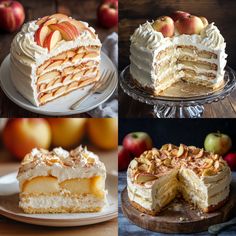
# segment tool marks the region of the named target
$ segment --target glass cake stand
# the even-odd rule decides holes
[[[138,85],[133,79],[129,72],[129,65],[120,73],[120,84],[123,91],[134,99],[146,104],[153,105],[153,110],[156,117],[161,118],[197,118],[201,117],[204,111],[204,104],[209,104],[213,102],[217,102],[223,99],[231,93],[235,87],[236,83],[236,72],[231,68],[227,66],[223,85],[218,88],[217,90],[213,90],[200,85],[196,85],[188,83],[182,81],[178,82],[163,92],[159,95],[155,95],[148,92]]]

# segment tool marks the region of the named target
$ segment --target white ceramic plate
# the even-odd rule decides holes
[[[6,95],[15,103],[21,107],[32,112],[47,115],[54,116],[71,115],[86,112],[95,108],[104,102],[112,95],[114,91],[117,86],[118,78],[117,70],[111,60],[102,52],[101,55],[101,74],[104,70],[115,71],[115,75],[107,87],[102,94],[95,94],[91,96],[81,104],[77,110],[70,110],[69,107],[87,92],[92,85],[90,85],[72,92],[65,96],[61,97],[56,100],[39,107],[37,107],[32,104],[19,93],[15,88],[11,80],[10,75],[10,54],[5,58],[0,68],[0,83],[1,87]]]
[[[88,225],[106,221],[117,217],[118,213],[118,204],[117,181],[117,176],[107,174],[106,186],[108,193],[108,204],[101,212],[93,213],[86,213],[54,214],[25,214],[18,206],[19,200],[18,185],[17,187],[16,173],[11,173],[11,174],[4,176],[0,178],[0,214],[17,221],[38,225],[51,226],[64,227],[77,226]]]

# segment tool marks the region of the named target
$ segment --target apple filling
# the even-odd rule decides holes
[[[57,178],[52,176],[39,176],[27,181],[23,184],[22,191],[23,193],[38,194],[42,194],[57,193],[61,191],[59,190],[66,190],[70,192],[70,194],[82,195],[91,194],[99,198],[104,198],[104,188],[105,184],[103,179],[101,176],[97,176],[90,178],[79,178],[69,179],[59,183]]]

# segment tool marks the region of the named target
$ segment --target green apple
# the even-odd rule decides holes
[[[221,155],[223,155],[227,153],[230,149],[232,145],[232,143],[231,139],[228,135],[218,132],[216,133],[211,133],[206,136],[204,143],[205,150],[211,152]]]

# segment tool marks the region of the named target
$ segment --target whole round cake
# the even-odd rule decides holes
[[[11,79],[17,91],[33,104],[36,106],[40,106],[67,94],[74,90],[95,82],[99,79],[99,71],[101,43],[93,28],[89,26],[86,22],[79,21],[60,13],[46,16],[37,20],[26,23],[15,37],[11,46],[10,67],[11,75]]]
[[[181,80],[215,89],[223,85],[225,70],[227,56],[225,52],[226,44],[222,35],[217,27],[213,22],[209,24],[207,19],[204,17],[193,16],[185,12],[177,11],[170,16],[162,16],[155,21],[147,22],[139,26],[131,37],[130,56],[130,72],[132,77],[138,85],[153,93],[158,94],[175,83]]]
[[[129,165],[127,172],[127,189],[129,199],[132,205],[140,211],[152,215],[156,215],[178,195],[182,195],[184,199],[194,205],[203,212],[212,212],[224,205],[226,202],[230,191],[231,173],[230,168],[220,155],[207,152],[202,149],[192,146],[187,146],[182,144],[178,147],[171,144],[165,144],[160,150],[154,149],[145,152],[139,157],[132,160]]]

